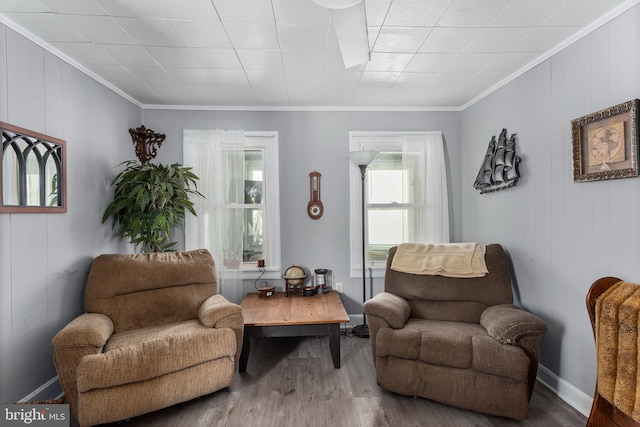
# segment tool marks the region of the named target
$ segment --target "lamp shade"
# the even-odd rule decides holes
[[[362,150],[358,151],[353,151],[349,152],[349,156],[351,160],[354,164],[359,166],[366,165],[370,164],[378,153],[377,151],[369,150]]]

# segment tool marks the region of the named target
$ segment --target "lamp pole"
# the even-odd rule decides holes
[[[365,209],[365,177],[368,164],[370,164],[378,153],[375,151],[364,150],[360,151],[354,151],[349,153],[351,160],[359,167],[361,174],[361,229],[362,251],[362,277],[363,305],[366,300],[366,244]],[[363,309],[363,324],[355,326],[352,331],[354,336],[365,338],[369,338],[369,329],[366,320],[366,315]]]

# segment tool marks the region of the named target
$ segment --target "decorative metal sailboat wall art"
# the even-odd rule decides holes
[[[482,164],[476,179],[473,185],[475,189],[479,190],[481,194],[507,188],[515,185],[520,177],[518,166],[521,158],[516,154],[515,143],[515,133],[510,136],[507,141],[507,130],[503,129],[499,137],[497,143],[495,136],[492,137]]]

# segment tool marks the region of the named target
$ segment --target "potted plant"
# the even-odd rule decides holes
[[[184,216],[187,211],[196,215],[190,196],[195,195],[203,196],[196,190],[198,177],[192,172],[190,167],[185,167],[177,163],[170,165],[143,163],[130,160],[123,162],[125,169],[116,176],[111,184],[115,186],[113,201],[107,206],[102,219],[102,224],[112,217],[112,229],[119,225],[118,237],[127,238],[136,246],[141,245],[141,252],[162,252],[171,250],[177,243],[170,240],[174,227],[183,226]]]

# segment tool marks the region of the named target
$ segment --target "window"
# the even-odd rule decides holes
[[[441,132],[350,132],[350,150],[366,149],[379,151],[377,155],[367,168],[365,178],[365,266],[372,268],[375,276],[381,276],[385,270],[388,248],[404,242],[449,242],[447,187]],[[351,188],[351,212],[350,216],[351,242],[351,276],[356,277],[362,274],[361,176],[359,168],[352,164],[350,176]]]
[[[264,258],[267,272],[278,272],[280,268],[278,137],[277,132],[254,132],[207,130],[184,130],[184,166],[192,166],[194,173],[199,176],[198,189],[205,197],[196,204],[197,217],[187,217],[185,223],[185,246],[189,249],[205,247],[213,254],[218,270],[222,272],[244,272],[243,277],[250,278],[258,273],[257,261]]]

